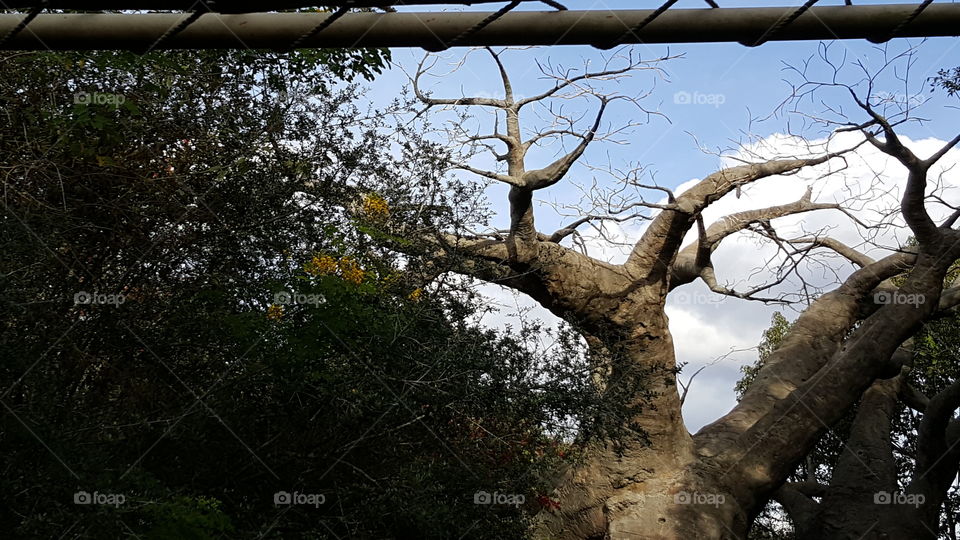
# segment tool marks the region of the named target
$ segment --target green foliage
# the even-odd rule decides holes
[[[447,157],[410,126],[389,125],[379,112],[359,109],[360,89],[338,80],[333,57],[235,52],[131,54],[112,52],[14,55],[4,59],[0,93],[0,169],[5,171],[0,270],[0,377],[5,411],[0,417],[0,529],[11,538],[82,537],[212,538],[520,538],[528,516],[549,501],[549,472],[575,456],[568,443],[592,401],[584,358],[569,330],[555,336],[531,323],[510,336],[472,324],[485,308],[469,289],[449,278],[430,283],[419,260],[395,256],[379,245],[394,238],[356,210],[358,193],[376,193],[387,202],[392,222],[407,229],[454,227],[484,219],[477,188],[443,180]],[[521,506],[473,504],[477,490],[524,495]],[[125,495],[121,506],[73,504],[80,491]],[[275,492],[324,495],[323,505],[274,505]],[[339,264],[334,271],[307,271],[314,256],[328,256]],[[91,293],[123,302],[76,302]]]
[[[747,389],[752,383],[772,352],[775,351],[791,328],[792,324],[779,312],[775,312],[772,317],[770,327],[764,331],[761,341],[758,347],[758,360],[752,365],[745,365],[740,368],[743,375],[741,379],[736,383],[735,388],[738,401],[742,398]]]
[[[150,527],[144,537],[153,540],[172,540],[176,539],[193,540],[204,540],[224,537],[233,532],[233,528],[228,517],[222,513],[220,500],[200,496],[195,498],[180,496],[168,501],[145,505],[143,514],[145,523]]]
[[[373,80],[378,75],[389,65],[391,58],[390,48],[372,48],[358,49],[336,48],[338,49],[299,49],[291,53],[290,60],[292,68],[300,72],[308,72],[314,65],[325,65],[335,77],[351,82],[358,75],[367,80]]]
[[[936,76],[930,78],[931,90],[932,91],[939,87],[947,91],[948,95],[953,96],[960,93],[960,67],[956,67],[951,69],[940,69]]]

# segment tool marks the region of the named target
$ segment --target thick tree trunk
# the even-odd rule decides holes
[[[957,470],[959,450],[952,446],[957,440],[954,436],[957,424],[952,420],[956,406],[960,403],[960,383],[955,383],[930,399],[909,387],[904,369],[900,376],[875,382],[864,395],[842,454],[834,469],[829,486],[815,486],[817,494],[787,485],[778,492],[778,498],[784,505],[797,527],[797,537],[803,540],[844,540],[910,538],[935,540],[938,536],[942,506]],[[902,398],[924,414],[915,445],[918,452],[912,478],[903,489],[899,479],[892,434],[893,421]],[[819,504],[812,499],[811,495],[821,497]]]
[[[604,356],[613,358],[606,393],[609,399],[619,399],[638,377],[646,375],[642,403],[632,403],[634,413],[628,420],[637,430],[624,440],[590,445],[585,463],[566,471],[555,496],[561,508],[538,516],[535,539],[632,539],[739,538],[744,536],[748,523],[748,512],[734,504],[732,496],[715,481],[716,475],[706,474],[697,466],[692,437],[685,427],[680,412],[681,406],[676,384],[674,350],[665,315],[659,303],[640,311],[646,322],[629,330],[627,344],[604,348]],[[621,354],[610,354],[609,348],[619,348]]]
[[[667,453],[641,447],[631,448],[622,456],[609,446],[598,447],[587,463],[571,471],[559,495],[560,509],[549,514],[541,514],[535,538],[557,540],[617,540],[638,539],[667,540],[697,538],[724,539],[744,538],[746,531],[746,512],[730,503],[733,499],[719,490],[707,479],[695,473],[689,448],[679,448]]]
[[[885,306],[887,317],[876,317],[850,334],[850,328],[859,317],[858,300],[900,266],[897,256],[853,274],[836,295],[825,295],[807,310],[764,374],[735,411],[692,437],[683,425],[675,375],[674,348],[663,309],[664,287],[652,284],[615,296],[617,280],[604,281],[596,294],[567,295],[568,305],[579,305],[580,324],[594,335],[602,335],[605,352],[613,351],[605,397],[631,412],[624,425],[640,428],[623,430],[633,436],[593,446],[585,462],[567,473],[556,495],[561,508],[551,513],[542,513],[536,526],[537,539],[629,539],[744,538],[754,515],[811,447],[829,423],[835,421],[878,376],[892,377],[889,358],[934,307]],[[902,290],[938,299],[946,264],[923,255],[918,264],[926,270],[910,277]],[[885,528],[876,530],[887,535],[915,529],[916,520],[889,507],[886,512],[873,512]],[[869,411],[888,423],[890,412],[884,403],[890,390],[880,383],[869,397],[879,403]],[[819,346],[798,346],[828,328],[833,329]],[[864,422],[863,438],[882,446],[873,430]],[[787,362],[786,353],[804,361],[805,371]],[[869,492],[870,501],[847,499],[852,505],[873,504],[874,492]],[[877,485],[889,485],[890,473],[886,470]],[[770,406],[772,413],[749,417]],[[814,537],[819,537],[825,529],[816,527]],[[557,283],[583,283],[565,278]],[[833,537],[845,538],[846,528]],[[567,273],[576,267],[564,264]],[[851,453],[846,461],[859,459]]]
[[[909,538],[935,538],[931,531],[924,531],[916,506],[906,505],[898,493],[897,473],[891,437],[891,424],[896,414],[902,376],[893,379],[878,381],[866,392],[854,421],[850,436],[836,465],[829,488],[818,506],[818,511],[809,518],[811,522],[802,528],[801,540],[843,540]]]

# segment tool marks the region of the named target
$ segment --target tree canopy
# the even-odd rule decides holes
[[[14,537],[273,538],[363,537],[450,538],[472,529],[475,539],[521,536],[527,516],[549,504],[549,471],[576,458],[573,427],[588,419],[593,401],[578,340],[568,331],[550,334],[531,322],[510,335],[477,324],[486,307],[458,281],[432,282],[418,265],[379,247],[382,220],[445,223],[473,209],[474,189],[441,184],[442,153],[377,111],[357,109],[361,90],[349,80],[376,71],[381,51],[350,54],[155,53],[143,58],[124,53],[74,54],[16,54],[3,58],[0,130],[4,175],[2,291],[2,446],[4,483],[0,528]],[[474,493],[511,493],[511,504],[477,505]]]

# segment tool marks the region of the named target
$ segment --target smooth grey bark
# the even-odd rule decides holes
[[[775,497],[784,507],[795,524],[797,537],[802,540],[846,540],[896,538],[937,539],[942,504],[960,465],[960,450],[951,446],[959,442],[960,426],[953,416],[959,405],[960,383],[955,383],[931,399],[921,396],[905,382],[906,367],[901,374],[889,379],[876,381],[864,394],[843,451],[836,465],[829,485],[800,486],[788,483],[775,492]],[[924,413],[916,445],[919,452],[914,473],[903,490],[898,481],[894,450],[891,438],[892,420],[901,401]]]

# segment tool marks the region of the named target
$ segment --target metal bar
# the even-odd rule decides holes
[[[895,28],[890,31],[884,38],[870,40],[876,43],[882,43],[891,39],[897,36],[900,30],[914,20],[918,16],[928,7],[932,4],[933,0],[924,0],[915,10],[910,16],[905,19]]]
[[[31,23],[29,32],[21,32],[4,45],[2,49],[37,50],[143,49],[182,19],[182,14],[41,14]],[[614,39],[648,18],[653,10],[540,11],[511,12],[495,23],[469,35],[458,46],[499,45],[587,45]],[[486,12],[439,12],[431,13],[348,13],[325,31],[304,41],[300,47],[435,47],[438,39],[448,42],[490,15]],[[163,44],[164,48],[179,49],[282,48],[321,23],[329,14],[299,13],[257,13],[237,15],[207,14]],[[670,9],[629,39],[627,43],[737,42],[759,36],[797,8],[792,6],[770,8]],[[774,40],[882,39],[916,11],[915,3],[860,6],[825,6],[812,8],[776,34]],[[900,37],[954,36],[960,33],[960,3],[931,5],[898,32]],[[0,15],[0,36],[5,34],[22,21],[22,15]]]
[[[78,11],[164,10],[183,11],[190,10],[195,2],[191,0],[50,0],[46,9],[58,9]],[[318,5],[316,1],[294,0],[279,0],[270,2],[262,0],[223,0],[210,3],[210,11],[225,13],[242,13],[272,11],[314,7]],[[471,5],[475,4],[496,3],[503,0],[330,0],[320,3],[325,6],[342,7],[376,7],[457,4]],[[3,0],[2,9],[21,9],[37,7],[43,2],[39,0]],[[540,2],[540,0],[521,0],[525,2]]]
[[[209,10],[203,2],[197,2],[196,10],[175,26],[170,28],[143,51],[144,55],[160,47],[168,40],[177,34],[183,31],[197,20]]]
[[[347,7],[342,7],[327,17],[313,29],[299,37],[291,44],[286,48],[291,49],[296,49],[303,43],[309,40],[327,28],[339,19],[343,17],[348,11]]]
[[[450,48],[462,42],[471,35],[478,32],[504,16],[518,6],[522,2],[519,0],[512,0],[511,2],[496,12],[490,15],[470,28],[462,32],[453,38],[447,41],[438,39],[438,46],[426,48],[428,51],[439,52]]]
[[[638,24],[632,27],[611,42],[600,44],[594,44],[594,47],[603,50],[610,49],[628,42],[630,36],[638,34],[644,27],[653,22],[661,15],[669,10],[678,0],[668,0],[654,11],[645,19]]]
[[[43,10],[45,6],[41,5],[33,8],[31,10],[16,26],[4,34],[0,38],[0,48],[5,43],[11,40],[18,34],[24,30]]]
[[[798,8],[792,13],[778,22],[755,40],[742,40],[741,44],[751,47],[755,47],[759,46],[773,38],[784,28],[788,26],[800,16],[820,0],[807,0],[802,6]]]

